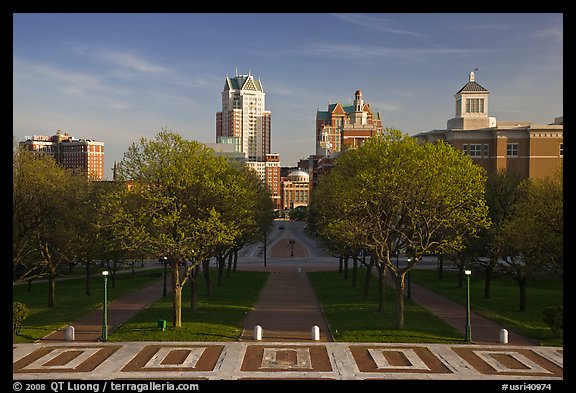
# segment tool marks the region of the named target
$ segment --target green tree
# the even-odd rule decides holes
[[[563,276],[563,186],[562,173],[559,172],[553,176],[541,179],[526,179],[520,186],[525,190],[521,199],[517,201],[514,207],[515,215],[505,223],[498,238],[500,246],[506,256],[503,270],[517,282],[519,289],[519,311],[525,311],[527,303],[526,292],[528,281],[542,275],[553,273]]]
[[[480,254],[487,256],[487,260],[478,258],[475,263],[483,267],[485,275],[484,298],[490,298],[491,283],[496,274],[501,270],[499,267],[499,261],[506,256],[499,240],[503,227],[515,214],[515,205],[522,195],[522,191],[519,185],[522,180],[515,172],[509,172],[505,170],[500,170],[495,174],[488,176],[486,184],[486,202],[488,206],[491,225],[480,232],[479,238],[475,240],[473,246],[482,250]]]
[[[16,148],[13,163],[13,262],[16,268],[26,265],[26,269],[18,269],[21,273],[20,278],[36,276],[44,276],[48,278],[48,307],[55,306],[56,279],[65,262],[74,263],[77,235],[81,228],[81,217],[87,206],[87,197],[90,184],[85,175],[81,173],[74,173],[59,166],[53,159]]]
[[[414,268],[425,254],[452,253],[462,249],[465,239],[476,235],[477,231],[489,224],[484,197],[485,174],[482,168],[473,163],[471,159],[444,142],[418,144],[415,139],[403,134],[399,130],[387,129],[383,137],[372,138],[359,148],[347,151],[338,158],[329,176],[337,177],[339,172],[346,173],[339,181],[345,181],[345,190],[339,194],[339,205],[334,210],[350,217],[363,232],[360,237],[367,251],[374,257],[381,277],[385,268],[391,272],[396,287],[397,327],[401,329],[404,325],[403,304],[404,279],[407,272]],[[391,258],[403,249],[412,259],[405,267],[396,267]]]
[[[138,144],[134,143],[125,154],[117,169],[120,180],[126,181],[127,187],[109,194],[101,212],[108,218],[108,225],[121,242],[122,248],[147,250],[151,256],[166,257],[172,273],[173,327],[180,327],[182,322],[182,289],[187,280],[194,277],[198,265],[210,260],[220,245],[232,243],[238,234],[237,224],[223,220],[223,213],[219,208],[224,197],[229,190],[225,180],[230,166],[225,159],[214,155],[212,150],[198,142],[186,140],[176,133],[164,129],[152,140],[142,138]]]
[[[263,240],[263,231],[268,232],[273,220],[273,210],[271,197],[256,172],[241,164],[231,163],[223,178],[226,192],[222,194],[218,206],[223,221],[229,226],[233,226],[237,229],[235,238],[218,246],[216,254],[218,265],[218,285],[220,285],[224,276],[224,268],[228,259],[230,272],[233,255],[245,244]]]

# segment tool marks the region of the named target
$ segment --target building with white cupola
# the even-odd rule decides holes
[[[501,171],[512,172],[522,178],[540,178],[549,176],[563,167],[563,116],[557,117],[550,124],[540,125],[527,121],[501,121],[489,116],[489,91],[476,82],[475,72],[471,71],[467,82],[455,95],[455,116],[447,121],[446,129],[423,132],[413,136],[421,143],[443,140],[471,157],[474,162],[485,168],[489,175]]]

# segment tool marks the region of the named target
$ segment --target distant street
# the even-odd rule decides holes
[[[320,246],[316,240],[307,235],[305,228],[307,223],[300,221],[292,221],[276,220],[272,229],[269,233],[267,244],[267,264],[271,263],[274,266],[294,266],[298,265],[305,266],[327,267],[331,266],[338,267],[339,259],[330,255]],[[246,246],[238,252],[239,262],[239,266],[245,267],[263,265],[264,261],[263,254],[264,250],[262,242]],[[437,269],[437,258],[434,256],[426,256],[416,265],[415,269]],[[294,239],[294,256],[292,257],[288,254],[278,252],[280,248],[288,247],[290,246],[285,244]],[[402,254],[397,258],[393,256],[392,261],[403,267],[406,263],[406,259]],[[444,267],[445,270],[450,270],[454,268],[452,264],[445,262]],[[305,249],[305,253],[298,252],[303,248]]]

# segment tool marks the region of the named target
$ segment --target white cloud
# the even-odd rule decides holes
[[[340,19],[340,20],[360,27],[385,33],[390,33],[395,34],[412,36],[418,38],[425,38],[423,34],[413,31],[396,28],[392,25],[396,22],[388,18],[379,17],[363,14],[349,14],[351,13],[341,14],[336,13],[334,14],[327,14],[333,17]]]
[[[140,73],[163,73],[169,71],[169,69],[163,66],[155,64],[133,53],[127,51],[110,49],[108,48],[95,48],[84,46],[79,46],[74,49],[78,54],[92,58],[112,64],[128,70]]]

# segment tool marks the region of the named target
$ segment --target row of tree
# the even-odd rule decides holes
[[[117,167],[118,182],[88,182],[85,177],[63,169],[51,159],[15,149],[14,159],[13,236],[13,266],[19,278],[42,274],[49,279],[49,306],[54,305],[55,279],[65,264],[81,262],[88,267],[95,261],[117,261],[147,257],[165,261],[171,267],[173,304],[173,325],[178,328],[182,322],[182,287],[189,280],[195,295],[195,281],[201,266],[209,283],[209,261],[215,256],[218,261],[220,282],[225,265],[244,245],[262,240],[273,223],[273,207],[269,193],[255,172],[240,164],[236,164],[214,154],[213,150],[198,142],[186,140],[176,133],[164,129],[153,139],[142,138],[138,143],[132,144]]]
[[[346,151],[339,156],[329,174],[322,177],[313,193],[308,211],[309,228],[332,253],[347,262],[352,256],[356,268],[358,261],[366,266],[365,295],[372,269],[378,272],[379,294],[378,310],[382,312],[384,301],[384,274],[389,271],[395,284],[397,327],[404,328],[404,308],[403,295],[406,276],[425,255],[447,256],[456,261],[461,260],[461,272],[473,262],[484,263],[487,274],[506,267],[509,272],[516,272],[522,296],[525,296],[525,283],[530,274],[547,270],[562,272],[562,176],[539,181],[523,181],[509,177],[504,172],[488,180],[484,169],[473,162],[471,158],[444,142],[418,144],[415,139],[395,129],[386,129],[382,137],[372,138],[359,148]],[[406,265],[398,266],[393,258],[401,253],[411,258]]]

